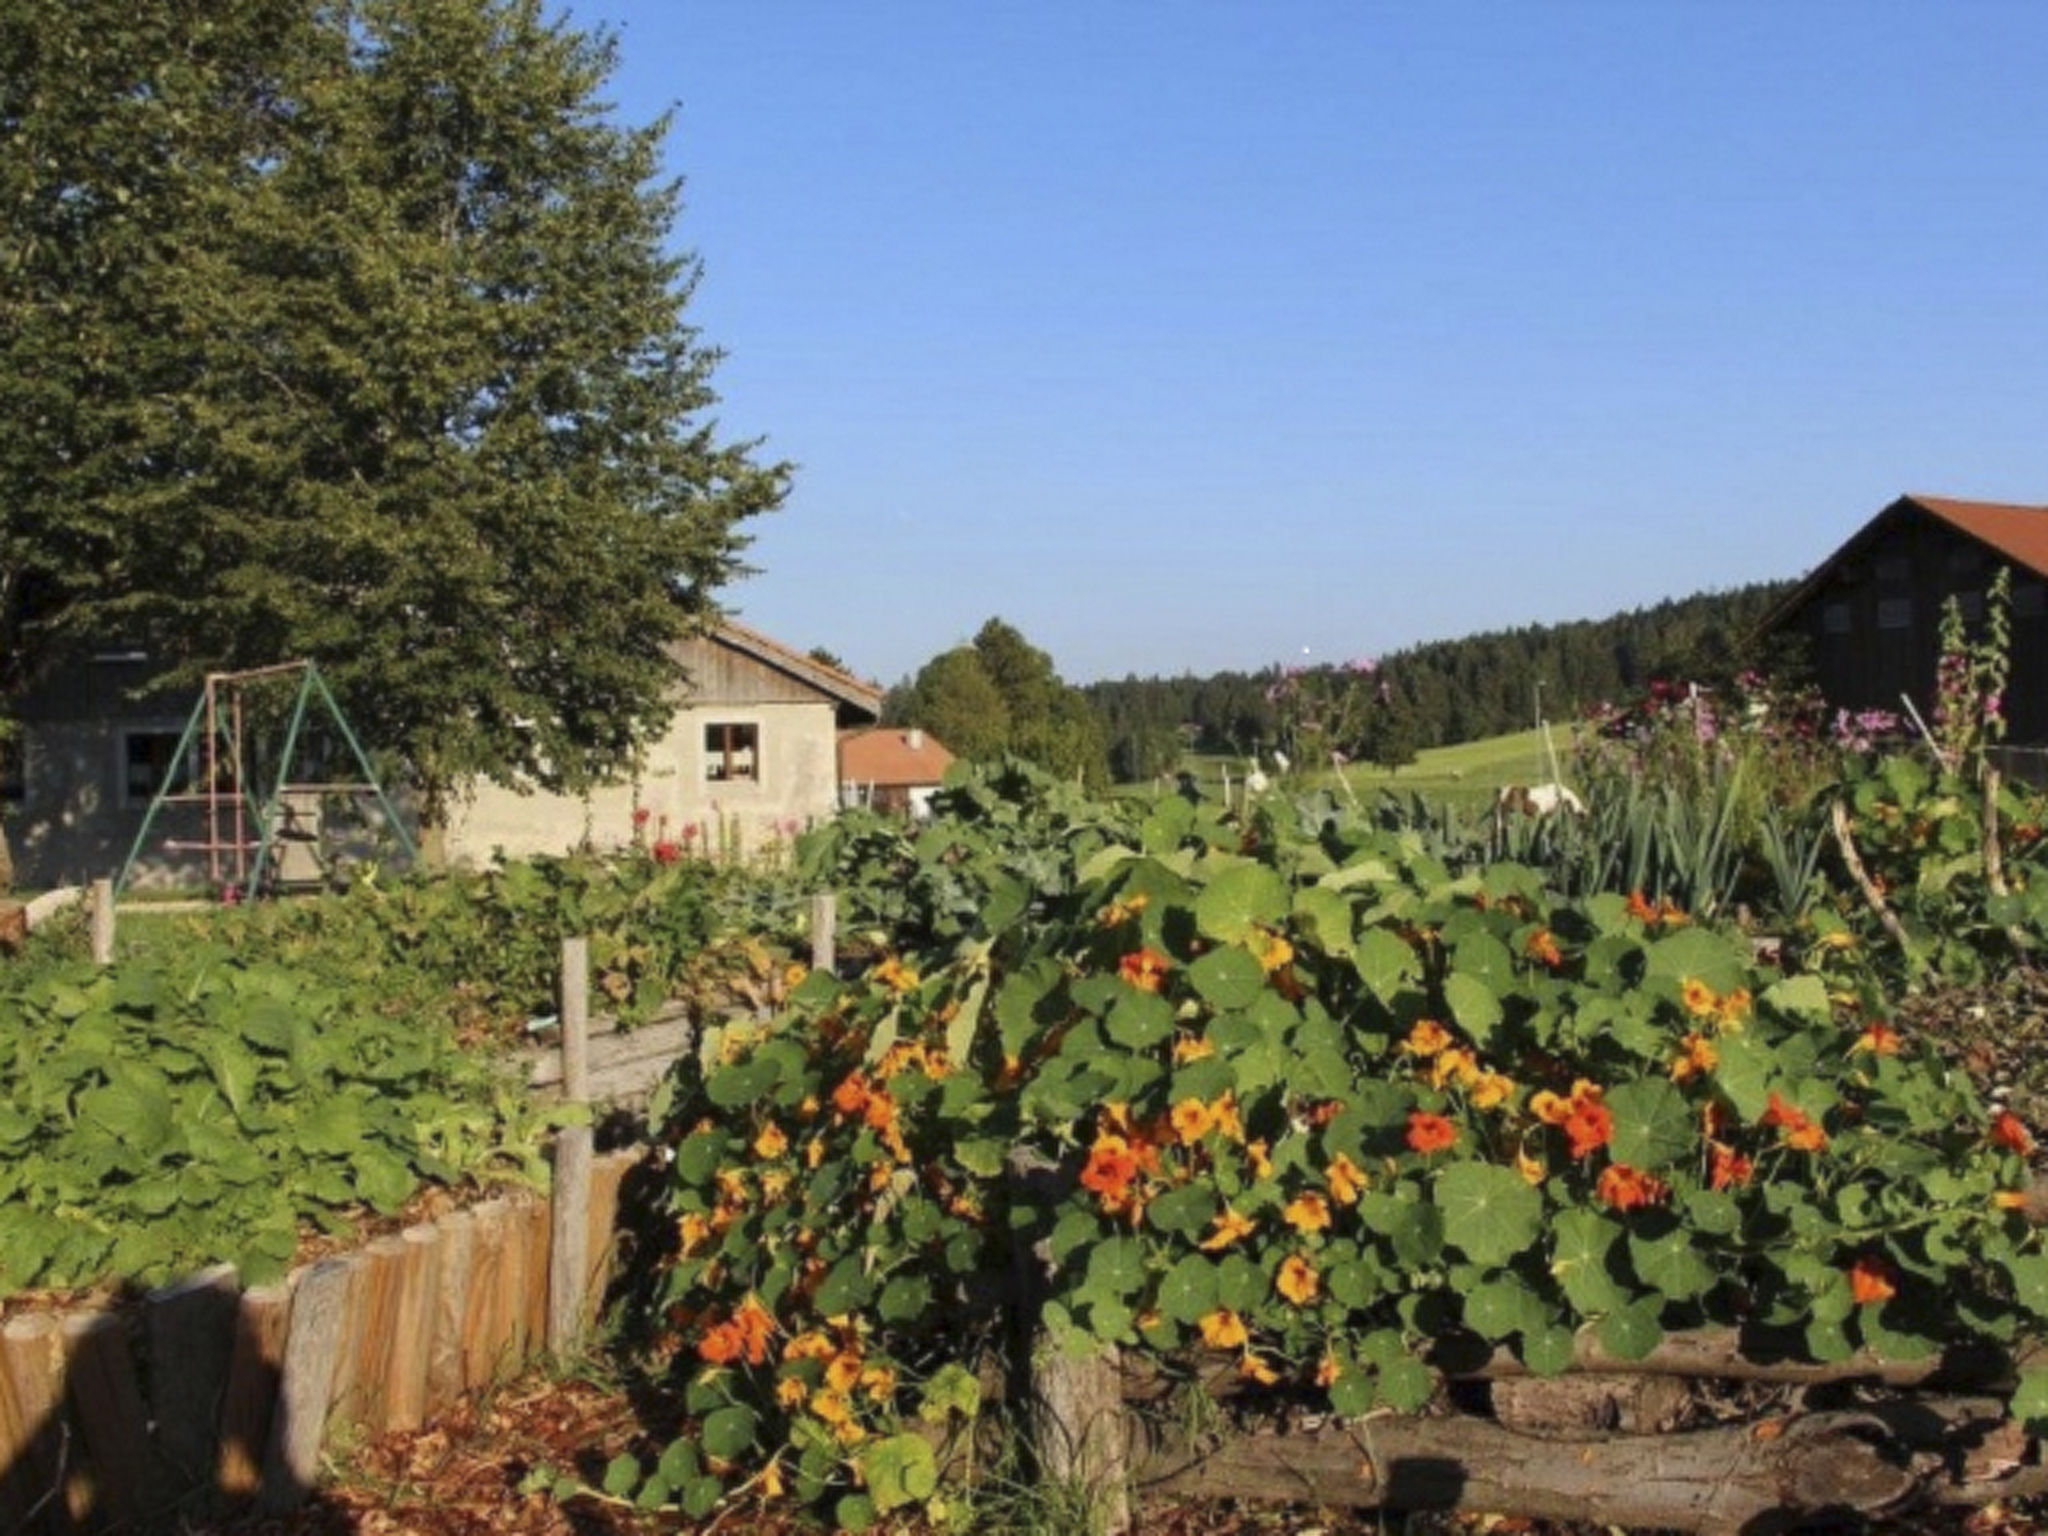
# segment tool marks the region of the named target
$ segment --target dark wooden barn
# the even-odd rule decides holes
[[[1802,638],[1815,680],[1830,703],[1851,709],[1878,708],[1900,712],[1902,696],[1931,719],[1942,610],[1952,595],[1973,626],[1981,620],[1987,591],[2001,566],[2011,569],[2012,670],[2006,703],[2010,745],[2048,747],[2048,506],[1988,503],[1909,494],[1888,505],[1807,576],[1763,621],[1767,632]]]

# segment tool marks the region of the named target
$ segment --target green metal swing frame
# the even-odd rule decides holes
[[[388,827],[408,856],[417,860],[418,848],[396,807],[381,785],[369,758],[315,664],[308,660],[234,672],[210,673],[115,883],[115,895],[124,890],[163,810],[171,804],[204,805],[208,837],[202,842],[165,842],[170,849],[207,853],[214,890],[223,893],[232,885],[246,896],[260,892],[278,845],[288,794],[374,795]],[[259,800],[246,771],[242,693],[247,686],[280,680],[299,674],[274,781]],[[362,772],[362,781],[298,783],[291,776],[309,713],[321,706]],[[203,786],[195,790],[179,787],[196,780]]]

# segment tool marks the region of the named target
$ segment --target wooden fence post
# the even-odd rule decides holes
[[[89,916],[91,957],[94,965],[109,966],[114,958],[116,921],[113,882],[106,878],[93,880],[90,889],[90,912]]]
[[[590,1272],[589,1214],[594,1150],[593,1132],[587,1124],[565,1127],[557,1136],[554,1152],[546,1343],[549,1352],[562,1356],[575,1349],[585,1331]],[[588,1034],[589,976],[587,937],[574,937],[563,942],[561,981],[563,1091],[566,1104],[587,1107],[589,1100]]]
[[[1097,1345],[1084,1355],[1072,1355],[1042,1322],[1042,1307],[1050,1289],[1056,1263],[1048,1241],[1012,1254],[1020,1311],[1017,1320],[1028,1374],[1027,1409],[1032,1451],[1041,1481],[1065,1489],[1083,1501],[1088,1528],[1100,1536],[1125,1536],[1132,1528],[1127,1427],[1123,1411],[1120,1357],[1114,1345]],[[1072,1175],[1021,1147],[1009,1153],[1005,1174],[1017,1203],[1052,1203],[1070,1186]]]
[[[836,968],[836,894],[828,891],[814,894],[811,901],[811,969],[830,972]]]

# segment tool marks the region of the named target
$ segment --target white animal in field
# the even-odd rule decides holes
[[[1508,785],[1499,790],[1495,805],[1496,821],[1512,813],[1538,817],[1562,813],[1581,818],[1587,814],[1583,801],[1567,786],[1554,782],[1532,785]]]

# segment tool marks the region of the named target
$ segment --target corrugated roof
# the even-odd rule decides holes
[[[839,738],[840,779],[845,782],[894,787],[938,784],[955,755],[927,733],[898,727],[875,727],[842,732]]]

